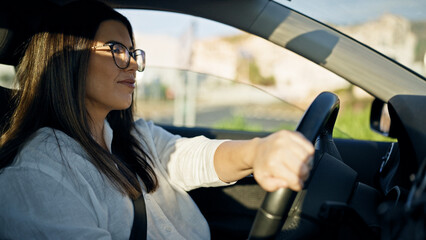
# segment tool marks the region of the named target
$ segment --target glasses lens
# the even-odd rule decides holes
[[[116,63],[119,68],[126,68],[130,59],[130,56],[128,51],[123,45],[119,44],[114,44],[112,50],[114,57]]]
[[[143,50],[137,49],[139,50],[135,50],[135,59],[137,63],[138,67],[138,71],[141,72],[144,70],[145,66],[145,52]]]

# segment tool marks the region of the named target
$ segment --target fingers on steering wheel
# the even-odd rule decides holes
[[[279,180],[281,180],[281,184],[278,188],[283,186],[281,185],[286,185],[293,190],[298,191],[302,189],[303,187],[303,179],[296,174],[297,173],[293,171],[284,165],[278,165],[274,167],[273,172],[273,177]]]
[[[294,136],[292,140],[297,143],[306,151],[310,154],[313,154],[314,152],[314,148],[312,144],[309,140],[305,138],[303,134],[299,132],[293,132],[296,133],[292,136]]]
[[[265,190],[269,192],[273,192],[281,188],[287,188],[289,187],[287,183],[288,182],[283,181],[280,179],[272,177],[269,177],[265,178],[261,181],[259,181],[259,185]]]
[[[311,168],[309,164],[312,157],[312,155],[300,147],[296,147],[291,150],[292,152],[291,154],[287,155],[287,157],[283,160],[283,164],[303,180],[306,180],[309,176],[310,170]]]
[[[309,158],[304,156],[303,156],[301,157],[294,157],[290,159],[285,159],[283,164],[294,174],[298,177],[303,180],[305,180],[309,177],[310,169],[308,165],[307,159],[305,162],[304,158]]]

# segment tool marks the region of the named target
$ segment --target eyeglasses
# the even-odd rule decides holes
[[[113,57],[115,63],[117,67],[121,69],[125,69],[129,66],[130,62],[130,57],[131,57],[136,60],[137,66],[137,70],[140,72],[144,71],[145,67],[145,53],[144,51],[140,49],[136,49],[132,51],[130,51],[127,47],[122,44],[118,42],[109,42],[105,44],[100,46],[94,46],[93,48],[95,49],[108,46],[109,47]]]

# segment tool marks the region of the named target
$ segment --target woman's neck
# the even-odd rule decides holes
[[[89,117],[89,125],[92,137],[100,146],[107,150],[108,149],[105,142],[104,135],[104,122],[108,113],[108,112],[101,108],[97,107],[89,101],[86,101],[86,106]]]
[[[91,126],[91,132],[92,136],[97,143],[102,147],[106,149],[108,149],[107,148],[104,137],[104,121],[100,121],[102,122],[92,123]]]
[[[104,123],[106,116],[107,115],[92,114],[91,115],[89,111],[89,125],[91,134],[94,140],[102,147],[107,150],[108,149],[105,142],[104,135]]]

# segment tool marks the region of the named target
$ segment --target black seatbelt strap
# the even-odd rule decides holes
[[[146,240],[147,236],[147,225],[146,208],[144,198],[142,192],[140,196],[138,199],[137,199],[133,201],[134,211],[134,217],[130,238],[128,239],[133,240]]]
[[[147,238],[147,225],[146,208],[143,193],[141,190],[141,194],[138,199],[132,201],[134,209],[134,216],[133,223],[129,240],[146,240]],[[121,160],[123,164],[131,170],[133,169],[126,163],[126,162],[121,159],[123,159],[121,155],[116,152],[114,148],[114,145],[112,145],[112,152],[115,156]],[[136,172],[133,173],[137,176]]]

